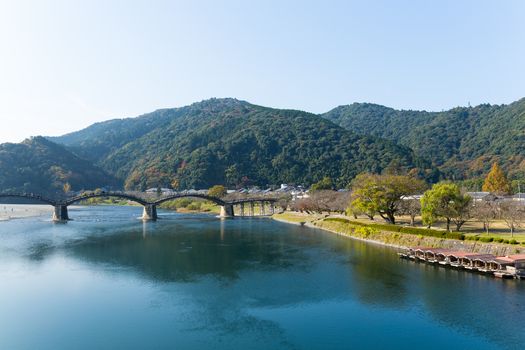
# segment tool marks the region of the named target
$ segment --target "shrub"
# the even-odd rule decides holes
[[[378,230],[374,228],[370,227],[368,227],[362,226],[364,227],[359,227],[355,229],[355,233],[359,234],[361,236],[366,238],[370,236],[370,235],[377,234],[378,232]]]
[[[513,239],[512,239],[508,242],[511,244],[519,244],[519,242],[517,240]]]
[[[356,221],[354,221],[348,220],[348,223],[355,226],[364,226],[375,225],[373,224],[368,224]]]
[[[443,237],[446,233],[445,231],[441,231],[423,228],[406,227],[402,227],[400,231],[400,232],[404,233],[415,234],[420,234],[426,236],[439,237],[437,238]]]
[[[363,235],[365,231],[360,228],[371,228],[375,230],[375,232],[380,231],[384,231],[417,235],[421,237],[426,236],[441,238],[445,238],[461,240],[465,240],[465,235],[458,232],[449,232],[431,229],[410,227],[389,224],[371,223],[364,223],[343,218],[326,218],[324,221],[345,223],[358,228],[355,229],[356,233]],[[469,237],[467,239],[480,239],[477,237]]]
[[[508,244],[509,244],[510,241],[508,239],[504,239],[503,242],[503,243]]]
[[[505,240],[502,238],[494,238],[494,242],[501,243]]]
[[[189,210],[200,210],[201,206],[201,203],[197,202],[193,202],[186,206],[188,207],[185,207]]]
[[[480,236],[479,241],[484,242],[486,243],[491,242],[493,241],[493,237],[481,237]]]
[[[379,230],[382,230],[394,232],[400,232],[400,231],[402,227],[390,224],[372,224],[369,226],[371,226]]]
[[[325,221],[332,222],[349,223],[350,223],[350,220],[343,218],[327,218],[323,220]]]
[[[465,239],[465,235],[459,232],[449,232],[445,234],[445,238],[461,240],[463,240]]]
[[[187,207],[193,202],[192,199],[188,198],[181,198],[176,200],[175,201],[175,205],[176,207],[185,208]]]

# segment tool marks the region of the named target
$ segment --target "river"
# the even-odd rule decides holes
[[[437,349],[522,349],[524,344],[525,281],[499,280],[475,274],[425,265],[398,259],[394,249],[353,240],[322,231],[264,219],[244,219],[222,220],[209,215],[181,214],[159,211],[160,221],[143,223],[137,219],[141,214],[141,207],[77,207],[69,212],[74,221],[63,224],[52,224],[49,215],[0,222],[0,349],[387,349],[417,348]]]

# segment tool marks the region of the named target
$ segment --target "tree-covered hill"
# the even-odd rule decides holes
[[[92,154],[99,156],[97,164],[124,181],[127,188],[140,188],[171,185],[181,188],[204,188],[221,183],[231,186],[246,184],[264,185],[285,182],[309,184],[317,181],[326,176],[332,177],[338,186],[346,186],[355,175],[363,171],[379,172],[393,162],[409,169],[417,166],[411,151],[407,148],[375,137],[363,136],[350,132],[319,116],[301,111],[273,109],[254,105],[233,99],[211,99],[181,108],[161,110],[136,119],[107,122],[54,140],[64,143],[82,155]]]
[[[42,137],[35,137],[18,144],[10,143],[0,144],[0,191],[6,192],[11,191],[32,192],[51,195],[62,191],[63,185],[68,182],[73,190],[90,189],[105,186],[119,186],[119,181],[91,163],[73,154],[62,146],[49,141]]]
[[[427,158],[443,171],[448,178],[460,179],[479,176],[487,172],[494,161],[498,161],[511,176],[517,178],[525,178],[525,98],[508,105],[481,105],[474,107],[460,107],[441,112],[410,111],[396,110],[379,105],[355,103],[351,105],[337,107],[322,116],[350,130],[363,135],[372,135],[388,139],[412,149],[417,156]]]
[[[144,135],[152,130],[167,125],[174,116],[174,112],[181,109],[163,109],[134,118],[116,119],[94,124],[84,129],[61,136],[57,137],[48,137],[49,140],[66,146],[80,156],[93,161],[97,161],[103,159],[113,151],[123,146],[127,143]]]

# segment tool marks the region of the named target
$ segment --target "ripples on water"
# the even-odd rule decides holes
[[[192,215],[161,212],[162,220],[152,223],[140,223],[141,208],[129,207],[83,207],[69,212],[74,221],[64,224],[52,224],[47,216],[0,222],[0,349],[164,349],[346,349],[422,347],[426,349],[461,348],[468,349],[523,348],[525,341],[522,323],[525,310],[525,282],[496,280],[484,276],[399,260],[392,249],[358,242],[320,231],[272,221],[268,219],[239,219],[222,221],[209,215]]]

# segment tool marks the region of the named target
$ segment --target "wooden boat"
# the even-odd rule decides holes
[[[497,278],[507,279],[511,279],[514,278],[514,275],[506,271],[496,271],[495,273],[494,271],[494,276]]]

